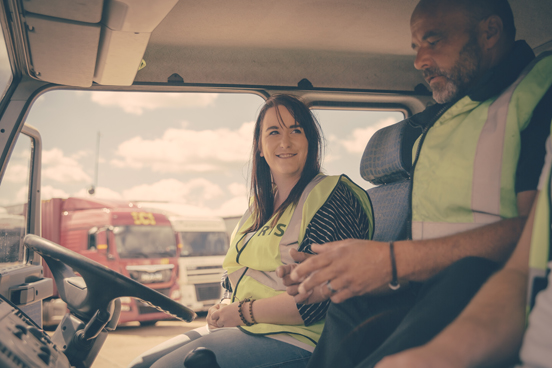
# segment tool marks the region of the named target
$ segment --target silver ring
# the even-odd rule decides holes
[[[339,290],[334,289],[331,285],[331,280],[328,280],[326,284],[326,285],[328,289],[331,293],[332,294],[336,293]]]

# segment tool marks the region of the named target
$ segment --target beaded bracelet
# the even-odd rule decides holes
[[[249,307],[249,311],[252,323],[252,325],[255,324],[257,324],[257,322],[254,317],[253,315],[252,308],[253,304],[255,301],[255,299],[252,299],[250,302]]]
[[[243,304],[251,300],[248,298],[245,299],[239,302],[238,309],[239,314],[240,318],[245,325],[247,326],[251,326],[255,323],[251,323],[247,321],[243,315],[242,310],[242,308]]]

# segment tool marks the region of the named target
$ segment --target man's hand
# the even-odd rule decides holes
[[[228,305],[224,304],[219,304],[215,305],[209,309],[206,319],[209,329],[213,329],[225,327],[235,327],[239,326],[243,324],[239,315],[238,307],[239,303],[233,303]]]
[[[276,270],[277,276],[283,279],[284,285],[288,286],[288,294],[295,295],[290,293],[289,288],[295,285],[298,286],[300,283],[295,281],[290,278],[290,275],[294,268],[297,267],[297,263],[301,263],[313,255],[308,253],[300,252],[293,248],[291,248],[289,253],[292,258],[296,263],[295,264],[291,264],[279,266]]]
[[[278,277],[282,278],[288,294],[294,297],[296,303],[309,304],[321,302],[328,299],[331,295],[324,283],[315,288],[309,294],[299,296],[298,288],[301,283],[291,279],[290,276],[291,273],[299,264],[289,264],[280,266],[275,270]],[[292,248],[290,252],[291,257],[298,263],[300,263],[315,255],[311,254],[300,252]]]
[[[321,245],[313,244],[311,249],[318,254],[310,257],[294,268],[290,274],[290,279],[296,283],[300,282],[295,300],[299,302],[308,298],[315,293],[316,289],[324,295],[331,296],[331,300],[336,303],[342,302],[349,298],[378,290],[383,288],[387,289],[387,285],[391,280],[391,266],[389,244],[385,243],[366,240],[350,239]]]

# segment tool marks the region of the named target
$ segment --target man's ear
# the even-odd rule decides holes
[[[503,24],[502,19],[496,15],[492,15],[485,19],[480,22],[480,40],[482,47],[486,50],[490,50],[497,46],[498,42],[502,38],[503,34]]]

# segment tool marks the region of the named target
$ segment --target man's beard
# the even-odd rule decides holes
[[[446,79],[444,85],[435,85],[432,89],[434,100],[438,103],[446,103],[451,101],[464,94],[478,73],[480,68],[481,52],[475,35],[472,36],[460,52],[458,60],[454,66],[448,70],[442,70],[436,67],[425,69],[423,73],[424,78],[442,76]]]

